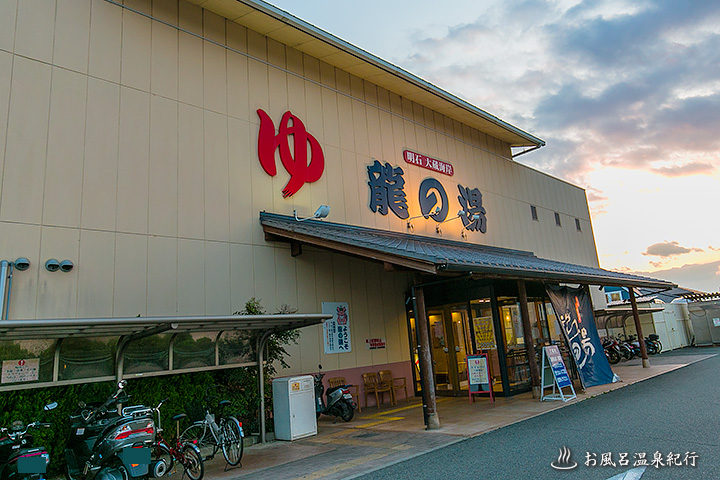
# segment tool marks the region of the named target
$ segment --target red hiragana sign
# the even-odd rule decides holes
[[[258,155],[261,166],[268,175],[272,176],[276,175],[275,151],[279,148],[279,153],[282,164],[290,175],[290,179],[281,192],[285,198],[292,196],[306,183],[313,183],[321,177],[324,170],[324,155],[318,142],[305,128],[303,122],[289,111],[285,112],[281,120],[277,133],[273,121],[261,108],[257,112],[261,121],[258,139]],[[289,138],[292,134],[293,138],[293,151],[291,152]],[[310,157],[308,160],[308,144],[310,148]]]

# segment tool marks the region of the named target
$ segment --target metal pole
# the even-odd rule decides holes
[[[264,385],[264,350],[266,342],[272,332],[264,332],[258,342],[258,358],[259,380],[260,411],[260,443],[266,443],[266,431],[265,408]]]
[[[636,330],[638,337],[638,342],[640,347],[642,360],[642,364],[644,368],[650,368],[650,363],[648,357],[643,333],[636,301],[634,290],[632,286],[628,287],[630,298]]]
[[[533,394],[533,398],[540,398],[540,393],[541,377],[538,365],[529,317],[529,312],[525,282],[519,279],[517,282],[521,315],[521,319],[523,327],[524,342],[526,347],[527,354],[531,378]]]
[[[2,260],[0,263],[0,321],[5,319],[5,304],[7,299],[6,295],[7,289],[8,272],[10,267],[10,263],[6,260]]]
[[[432,362],[427,318],[425,308],[424,294],[423,287],[412,287],[412,295],[415,300],[416,310],[416,322],[420,345],[419,359],[420,361],[421,379],[426,428],[431,430],[440,428],[439,418],[437,412]]]

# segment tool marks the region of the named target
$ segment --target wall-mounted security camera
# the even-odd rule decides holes
[[[55,272],[59,270],[60,268],[60,263],[58,260],[54,259],[50,259],[46,261],[45,266],[46,270],[50,272]]]
[[[74,265],[72,261],[68,260],[63,260],[60,264],[59,266],[61,271],[66,273],[71,271],[73,269]]]
[[[23,257],[19,257],[14,263],[14,267],[19,271],[24,271],[30,268],[30,262],[27,258]]]

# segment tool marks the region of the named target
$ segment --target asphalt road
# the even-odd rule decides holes
[[[674,371],[483,435],[454,444],[365,475],[363,480],[388,479],[550,479],[554,480],[587,479],[608,479],[632,469],[636,458],[635,454],[645,453],[648,463],[652,462],[655,452],[662,454],[662,466],[649,465],[643,473],[636,470],[634,480],[642,473],[641,480],[666,479],[720,479],[720,355]],[[563,445],[572,450],[571,460],[579,464],[572,470],[559,471],[551,468],[551,462],[556,462]],[[686,453],[690,453],[687,463],[696,455],[695,466],[666,466],[669,453],[680,454],[679,461],[684,464]],[[683,353],[720,353],[718,348],[686,349]],[[603,453],[610,452],[615,466],[600,466]],[[588,451],[596,454],[597,466],[585,466]],[[618,464],[620,453],[628,453],[629,464],[623,467]]]

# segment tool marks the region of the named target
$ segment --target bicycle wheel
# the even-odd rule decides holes
[[[236,466],[240,463],[243,453],[243,439],[241,433],[241,428],[238,420],[233,417],[228,417],[223,426],[223,440],[222,447],[223,455],[227,463],[232,466]]]
[[[181,451],[181,460],[185,473],[192,480],[201,480],[204,476],[204,464],[202,456],[199,449],[193,443],[185,443]]]
[[[214,439],[209,427],[203,422],[197,422],[185,429],[180,436],[180,441],[183,443],[189,443],[197,446],[201,453],[201,455],[209,456],[208,451],[212,451],[215,445]]]

